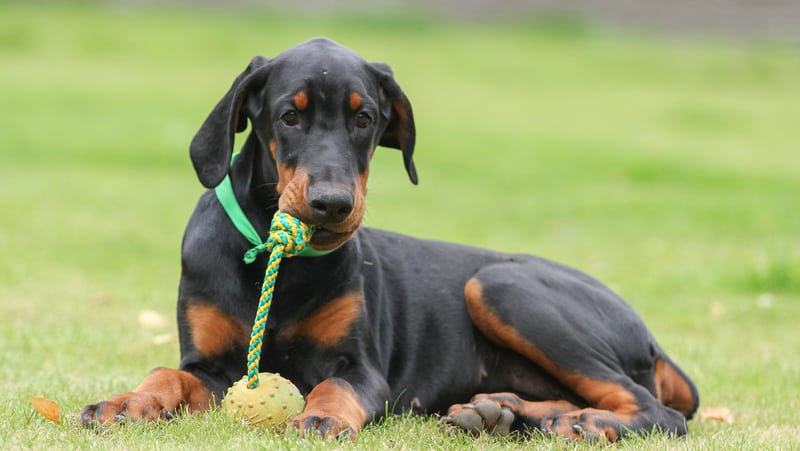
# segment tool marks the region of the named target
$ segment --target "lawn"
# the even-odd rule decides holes
[[[685,440],[656,436],[624,442],[621,449],[786,449],[796,447],[800,433],[800,166],[800,46],[715,39],[673,39],[622,33],[574,23],[457,24],[409,16],[395,21],[379,15],[303,19],[286,15],[246,12],[27,7],[2,5],[0,11],[0,388],[0,448],[209,449],[436,449],[585,448],[546,437],[508,438],[454,436],[438,426],[435,418],[392,417],[363,431],[356,444],[278,436],[240,426],[217,411],[160,424],[88,431],[76,425],[81,406],[135,386],[150,368],[178,364],[174,317],[181,234],[201,189],[188,160],[188,144],[200,123],[254,54],[271,55],[311,37],[324,34],[353,48],[369,60],[389,62],[414,106],[418,135],[416,157],[420,186],[408,184],[398,151],[379,150],[372,165],[367,224],[414,235],[540,255],[586,270],[618,291],[639,311],[667,351],[698,384],[703,407],[724,407],[732,416],[724,422],[695,418]],[[42,396],[60,403],[63,421],[55,425],[32,411],[28,396]],[[139,319],[146,310],[157,320]]]

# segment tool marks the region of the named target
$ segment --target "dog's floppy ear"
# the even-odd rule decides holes
[[[391,68],[387,65],[382,63],[372,63],[371,65],[379,83],[385,93],[387,102],[382,101],[381,109],[385,119],[388,123],[378,143],[382,146],[396,148],[402,151],[404,165],[410,180],[414,184],[419,183],[413,159],[413,155],[415,143],[415,128],[411,105],[408,99],[394,78]]]
[[[216,187],[228,173],[234,142],[234,134],[246,130],[248,116],[252,118],[257,116],[263,106],[262,99],[255,98],[256,91],[263,86],[269,71],[268,58],[256,55],[242,73],[237,77],[228,91],[213,109],[193,138],[190,147],[190,157],[200,182],[207,188]]]

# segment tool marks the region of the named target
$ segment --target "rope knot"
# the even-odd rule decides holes
[[[305,249],[313,234],[314,230],[313,226],[309,226],[298,219],[286,213],[278,211],[273,217],[267,242],[267,248],[271,253],[278,246],[283,247],[284,255],[287,257],[295,256],[301,253]]]
[[[314,227],[306,224],[300,220],[284,212],[277,211],[271,221],[271,225],[268,238],[266,242],[261,242],[245,252],[243,259],[244,263],[249,264],[253,263],[261,253],[267,251],[271,254],[277,250],[281,252],[281,256],[291,257],[299,255],[305,250],[314,250],[307,245],[314,231]]]

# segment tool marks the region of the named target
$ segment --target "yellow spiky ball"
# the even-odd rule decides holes
[[[247,376],[234,383],[228,390],[222,402],[224,410],[232,418],[241,420],[248,424],[268,428],[279,429],[303,410],[305,402],[298,389],[288,380],[275,373],[264,373],[259,373],[259,385],[253,389],[247,388]]]

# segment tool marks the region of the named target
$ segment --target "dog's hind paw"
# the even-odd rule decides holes
[[[469,432],[474,435],[478,435],[483,432],[500,435],[508,434],[511,430],[511,426],[515,418],[514,413],[509,409],[490,399],[483,399],[473,403],[459,404],[450,407],[448,411],[448,415],[440,420],[440,424],[450,425]]]

